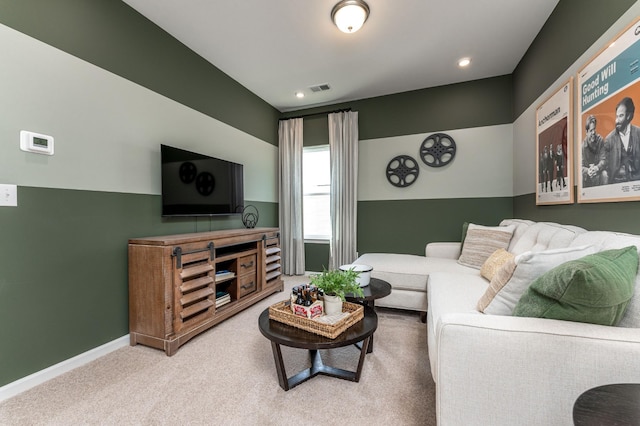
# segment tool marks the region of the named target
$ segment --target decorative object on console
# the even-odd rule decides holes
[[[400,155],[393,158],[387,165],[386,172],[387,179],[392,186],[401,187],[405,187],[409,186],[415,182],[419,174],[419,170],[418,163],[411,156],[405,155]]]
[[[426,138],[421,145],[419,153],[422,160],[425,164],[431,167],[442,167],[453,161],[456,153],[456,144],[452,137],[443,133],[434,133]]]
[[[258,222],[259,218],[259,214],[258,210],[255,206],[251,205],[246,205],[242,210],[242,221],[245,227],[250,229],[251,228],[255,228]]]
[[[370,11],[369,6],[362,0],[342,0],[333,7],[331,14],[331,18],[335,25],[344,33],[353,33],[359,30],[367,19]]]

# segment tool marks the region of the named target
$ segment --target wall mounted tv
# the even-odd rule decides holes
[[[241,214],[244,205],[243,190],[243,165],[161,144],[162,216],[207,216]]]

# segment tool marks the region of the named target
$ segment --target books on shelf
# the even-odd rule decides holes
[[[223,270],[219,270],[221,271],[216,271],[215,278],[216,282],[228,279],[235,277],[235,273],[233,271]]]
[[[216,293],[216,302],[215,304],[216,308],[220,307],[232,301],[229,293],[224,291],[219,291],[217,292]]]

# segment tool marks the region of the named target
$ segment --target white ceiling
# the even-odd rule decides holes
[[[512,72],[557,4],[559,0],[366,0],[371,10],[369,18],[361,30],[353,34],[342,33],[331,23],[330,12],[336,0],[125,0],[129,5],[278,110],[287,111],[384,95],[507,74]],[[466,69],[457,68],[457,60],[465,55],[472,58],[472,64]],[[327,82],[332,89],[324,92],[312,93],[309,87]],[[296,98],[294,94],[301,89],[307,95],[302,99]]]

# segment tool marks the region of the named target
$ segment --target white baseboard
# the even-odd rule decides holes
[[[128,334],[117,339],[66,360],[1,387],[0,388],[0,402],[10,398],[65,373],[90,362],[118,349],[129,345],[129,336]]]

